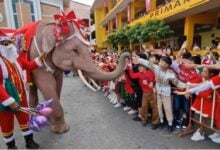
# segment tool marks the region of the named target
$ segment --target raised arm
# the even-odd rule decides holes
[[[178,63],[173,60],[171,66],[170,66],[175,72],[179,74],[180,73],[180,69],[179,64],[176,64]]]
[[[176,78],[175,74],[170,74],[170,78],[169,79],[173,84],[179,88],[184,89],[188,88],[187,87],[187,84],[182,82]]]
[[[184,42],[181,47],[181,48],[177,54],[176,57],[176,59],[180,59],[183,53],[183,52],[187,45],[187,42],[185,40]]]
[[[196,87],[189,89],[188,92],[192,94],[201,92],[202,91],[206,90],[210,88],[215,89],[213,85],[212,81],[207,81],[203,83]]]
[[[202,66],[208,68],[209,69],[213,69],[220,70],[220,64],[207,65],[203,64]]]
[[[211,81],[207,81],[205,82],[204,82],[201,84],[195,87],[190,89],[183,92],[175,91],[176,94],[181,95],[185,95],[198,93],[205,90],[210,89],[210,88],[215,89],[215,87],[214,87],[212,82]]]
[[[135,73],[134,72],[132,68],[130,67],[128,67],[128,71],[129,75],[132,79],[138,79],[140,77],[140,73],[139,72]]]
[[[147,60],[139,58],[139,63],[154,71],[154,72],[158,72],[159,68],[158,66],[152,63]]]

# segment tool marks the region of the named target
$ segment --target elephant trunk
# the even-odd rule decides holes
[[[112,72],[104,72],[97,68],[97,66],[96,68],[94,64],[93,68],[94,67],[92,70],[94,71],[89,72],[85,72],[85,75],[90,77],[91,78],[99,81],[103,81],[112,80],[116,78],[121,75],[122,71],[124,70],[125,62],[125,58],[130,56],[130,54],[126,52],[127,53],[123,53],[120,57],[119,62],[116,69]]]

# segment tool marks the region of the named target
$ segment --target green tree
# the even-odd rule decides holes
[[[119,30],[113,31],[113,32],[109,34],[107,41],[108,43],[112,44],[114,48],[116,48],[118,44],[127,45],[129,44],[129,42],[126,32],[129,28],[128,26],[124,26],[124,27],[117,29]]]
[[[107,39],[107,43],[112,44],[112,47],[115,48],[117,47],[117,36],[115,31],[109,34]]]
[[[129,29],[130,28],[126,25],[127,26],[122,26],[124,27],[120,28],[116,31],[116,35],[118,44],[124,45],[128,45],[129,44],[129,40],[127,34],[126,33]]]
[[[151,44],[155,44],[156,41],[162,39],[168,38],[170,36],[174,33],[170,28],[168,24],[167,26],[164,21],[160,20],[150,20],[148,21],[142,25],[142,30],[140,35],[139,38],[138,38],[141,43],[147,42],[151,42]]]
[[[134,26],[129,28],[126,33],[128,38],[131,43],[139,43],[139,40],[142,29],[142,25],[140,23],[135,25]]]

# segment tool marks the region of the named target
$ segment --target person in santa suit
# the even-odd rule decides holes
[[[215,90],[215,98],[216,96],[215,102],[214,117],[215,125],[217,129],[218,130],[214,133],[208,136],[213,142],[220,144],[220,112],[220,75],[216,75],[208,81],[204,82],[201,84],[195,87],[190,89],[183,92],[174,92],[180,95],[186,95],[188,98],[189,94],[191,94],[198,93],[204,91],[205,91],[211,88],[211,89]]]
[[[22,70],[26,69],[31,70],[35,69],[42,65],[43,59],[47,56],[44,54],[40,56],[33,61],[29,62],[23,59],[20,59],[18,55],[17,56],[17,51],[15,46],[10,38],[0,30],[0,125],[4,140],[9,150],[10,149],[17,149],[13,133],[14,129],[14,116],[17,118],[19,125],[26,142],[26,148],[33,149],[38,149],[39,145],[33,140],[33,135],[32,131],[28,128],[28,122],[30,118],[29,114],[19,111],[19,107],[28,107],[25,85],[23,79],[23,74]]]

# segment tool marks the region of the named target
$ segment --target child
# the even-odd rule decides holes
[[[135,106],[134,102],[135,92],[133,88],[131,87],[132,83],[132,80],[130,76],[129,77],[129,73],[128,70],[127,65],[131,63],[131,61],[127,58],[126,57],[126,62],[124,74],[124,84],[125,90],[127,94],[127,98],[125,102],[125,106],[126,105],[123,109],[124,111],[128,111],[132,110],[135,111]]]
[[[204,124],[207,120],[207,118],[211,118],[212,105],[213,95],[213,91],[210,87],[210,89],[205,90],[198,93],[191,107],[191,110],[195,111],[195,113],[202,115],[202,121]],[[209,69],[207,68],[203,68],[202,75],[204,81],[208,81],[212,77],[218,74],[218,71]],[[191,138],[191,140],[196,141],[204,140],[205,139],[204,132],[204,127],[201,125],[197,131],[195,132]],[[201,102],[203,106],[201,108]]]
[[[156,82],[157,100],[157,105],[159,113],[161,127],[162,126],[164,125],[164,119],[163,121],[164,114],[163,116],[163,111],[162,107],[164,107],[165,112],[167,120],[168,120],[168,132],[171,133],[173,129],[173,115],[172,111],[171,92],[171,87],[169,83],[170,81],[175,85],[180,88],[186,88],[186,84],[185,84],[181,82],[176,78],[174,73],[169,70],[170,65],[172,64],[172,60],[168,57],[165,56],[161,57],[159,64],[158,65],[158,66],[149,62],[149,61],[142,59],[137,58],[139,57],[133,58],[139,63],[153,70],[155,74],[156,78]]]
[[[220,88],[219,90],[220,84],[220,76],[218,75],[214,77],[209,81],[207,81],[200,85],[194,88],[192,88],[184,92],[180,92],[176,91],[177,94],[182,95],[186,95],[191,94],[198,93],[202,91],[204,91],[211,88],[216,90],[216,93],[215,98],[216,96],[215,110],[214,115],[215,125],[217,129],[220,129],[220,114],[219,116],[220,112]],[[220,144],[220,132],[215,132],[214,134],[210,135],[209,136],[210,139],[214,142]]]
[[[157,128],[159,123],[159,119],[157,107],[156,100],[154,97],[153,86],[154,88],[155,76],[153,72],[154,71],[152,71],[141,64],[138,65],[139,72],[135,73],[133,71],[130,66],[129,69],[129,73],[132,79],[139,79],[139,83],[141,86],[143,93],[142,100],[142,104],[140,114],[142,122],[142,126],[146,126],[147,124],[148,118],[148,114],[147,114],[149,106],[151,107],[152,111],[152,129],[156,129]]]

